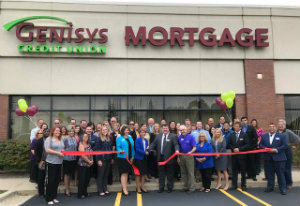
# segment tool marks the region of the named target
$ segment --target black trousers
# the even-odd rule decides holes
[[[212,168],[207,168],[205,169],[201,169],[199,170],[201,174],[202,178],[203,187],[206,189],[210,189],[211,185],[211,178]]]
[[[240,159],[236,156],[232,156],[232,187],[237,187],[238,173],[240,170],[241,174],[241,185],[242,187],[246,187],[246,166],[247,160],[245,159]]]
[[[255,154],[248,154],[246,155],[247,157],[247,162],[246,167],[247,171],[247,175],[252,178],[252,177],[256,177],[256,169]]]
[[[91,171],[90,167],[80,166],[78,166],[78,197],[80,198],[82,196],[87,196],[87,189],[90,179],[90,175]]]
[[[113,168],[112,166],[114,165],[110,164],[109,163],[108,169],[109,167],[108,171],[109,169],[108,174],[108,180],[107,180],[109,185],[112,185],[113,181],[113,170],[112,172]]]
[[[158,166],[159,180],[159,189],[162,190],[164,189],[165,185],[165,179],[167,176],[167,186],[169,190],[171,190],[173,189],[174,181],[174,171],[175,165],[176,164],[173,163],[169,164]],[[162,156],[160,161],[164,161],[163,157]]]
[[[38,180],[38,164],[34,161],[30,161],[30,181],[33,182],[37,182]]]
[[[57,198],[57,191],[58,187],[61,177],[61,164],[55,164],[47,163],[48,173],[48,179],[46,189],[46,198],[45,198],[47,202],[52,201],[52,200]]]
[[[38,170],[38,182],[37,180],[38,188],[38,192],[40,196],[44,196],[45,194],[45,183],[46,169],[43,170],[39,169]]]
[[[108,177],[110,164],[111,160],[103,160],[102,162],[102,166],[99,166],[98,164],[97,171],[97,183],[98,193],[103,193],[107,191]]]

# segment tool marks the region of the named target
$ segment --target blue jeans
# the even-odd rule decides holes
[[[292,169],[293,155],[292,150],[293,149],[289,148],[285,150],[285,153],[287,158],[285,170],[284,173],[287,187],[288,186],[292,186],[293,183],[292,178]]]

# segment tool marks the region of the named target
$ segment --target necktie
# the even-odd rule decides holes
[[[239,134],[240,133],[236,132],[236,142],[238,142],[239,138]]]
[[[166,139],[166,135],[163,135],[163,137],[161,147],[161,153],[163,156],[163,147]]]

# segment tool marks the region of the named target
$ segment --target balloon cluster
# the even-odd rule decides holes
[[[17,116],[24,116],[25,114],[25,113],[29,116],[31,117],[35,115],[38,111],[38,107],[35,105],[33,105],[31,106],[29,108],[25,99],[19,99],[18,102],[19,109],[18,107],[15,111],[15,112]]]
[[[221,97],[216,98],[216,102],[220,107],[222,110],[226,110],[228,107],[228,109],[232,108],[232,107],[234,103],[235,96],[235,92],[232,90],[231,89],[228,93],[224,92],[221,95]]]

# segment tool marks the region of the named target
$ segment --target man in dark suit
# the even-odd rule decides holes
[[[176,152],[178,153],[179,152],[179,148],[178,139],[175,134],[169,133],[169,126],[165,124],[163,125],[162,126],[162,132],[164,133],[156,135],[155,139],[151,145],[150,148],[151,150],[155,150],[157,155],[157,162],[161,162],[166,160]],[[174,168],[176,160],[174,158],[165,165],[162,165],[158,166],[159,178],[159,188],[158,192],[160,193],[164,191],[165,183],[165,178],[167,175],[167,181],[168,193],[172,192],[173,188],[174,174]]]
[[[270,152],[264,154],[264,161],[266,173],[266,175],[268,182],[267,187],[264,192],[271,192],[274,190],[275,178],[275,173],[277,174],[278,180],[279,188],[282,195],[286,195],[286,182],[284,173],[285,171],[285,167],[287,159],[286,156],[285,151],[288,147],[287,139],[285,134],[281,133],[281,134],[276,132],[276,128],[275,124],[271,123],[269,125],[269,133],[262,135],[261,140],[259,145],[261,149],[270,148],[272,148]]]
[[[228,148],[230,148],[232,152],[237,153],[237,152],[248,151],[250,147],[250,142],[248,137],[247,134],[242,131],[241,130],[242,126],[240,122],[236,122],[235,124],[234,122],[234,128],[235,132],[232,133],[229,137],[228,144]],[[242,154],[243,155],[232,155],[232,189],[237,189],[237,185],[238,173],[239,169],[241,173],[241,187],[243,191],[247,191],[246,180],[246,169],[247,159],[246,155]]]
[[[146,132],[150,134],[151,134],[152,128],[153,130],[154,124],[155,122],[153,118],[149,118],[148,121],[147,131]]]
[[[226,120],[224,116],[223,115],[219,117],[219,122],[216,126],[215,124],[215,128],[219,128],[223,129],[223,126]]]
[[[258,136],[256,130],[253,126],[249,125],[248,124],[248,118],[246,117],[242,117],[241,119],[242,127],[242,131],[247,134],[248,137],[250,142],[250,146],[249,150],[256,150],[258,145]],[[246,167],[248,178],[252,178],[255,181],[257,181],[256,176],[256,167],[255,158],[255,154],[247,154],[247,165]]]

